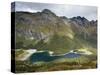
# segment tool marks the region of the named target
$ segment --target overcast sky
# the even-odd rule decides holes
[[[24,11],[35,12],[42,11],[44,9],[48,9],[55,13],[56,15],[61,16],[65,16],[69,18],[77,16],[81,16],[87,18],[89,20],[96,20],[97,18],[97,7],[93,6],[87,6],[73,5],[67,5],[59,4],[61,5],[57,4],[51,4],[41,3],[37,3],[23,2],[16,2],[16,9],[15,7],[16,11]]]

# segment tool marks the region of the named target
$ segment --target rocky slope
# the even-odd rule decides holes
[[[43,11],[35,13],[25,12],[19,11],[21,12],[15,12],[15,18],[16,34],[16,48],[37,48],[39,50],[49,50],[54,51],[58,53],[65,52],[68,50],[79,48],[87,47],[91,48],[90,47],[96,48],[97,34],[97,21],[90,21],[83,17],[77,16],[78,17],[68,18],[64,16],[58,16],[54,13],[51,11],[47,9],[44,9]],[[13,11],[12,14],[14,14]]]

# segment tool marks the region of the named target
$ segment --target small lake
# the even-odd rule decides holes
[[[63,55],[49,55],[51,54],[47,51],[43,51],[45,52],[38,52],[34,53],[30,56],[30,60],[33,62],[43,61],[46,62],[52,61],[56,59],[63,58],[77,58],[81,56],[81,54],[75,53],[67,53]]]

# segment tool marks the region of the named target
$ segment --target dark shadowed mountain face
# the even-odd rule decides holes
[[[78,17],[68,18],[64,16],[62,17],[57,16],[56,14],[51,11],[47,9],[44,9],[43,11],[35,13],[23,12],[15,12],[15,16],[16,34],[16,48],[35,48],[39,50],[48,50],[55,51],[57,53],[63,53],[69,50],[79,48],[87,47],[92,48],[96,48],[97,36],[97,21],[90,21],[83,17],[77,16]],[[13,11],[12,14],[14,14]]]

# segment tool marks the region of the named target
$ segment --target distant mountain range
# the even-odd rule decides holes
[[[53,51],[57,53],[63,53],[67,51],[68,50],[80,48],[85,48],[83,47],[90,48],[96,48],[97,42],[97,19],[95,22],[94,20],[90,21],[88,20],[84,17],[79,16],[70,18],[68,18],[64,16],[58,16],[54,13],[48,9],[44,9],[43,11],[35,13],[26,12],[20,11],[12,12],[12,14],[15,14],[15,18],[16,34],[16,48],[35,48],[39,50],[49,50]]]

